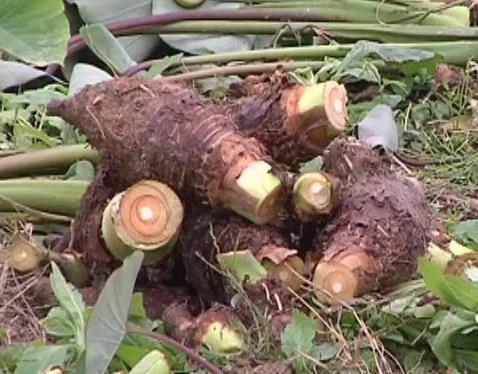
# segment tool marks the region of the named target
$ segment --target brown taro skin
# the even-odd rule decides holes
[[[324,170],[339,177],[344,185],[341,202],[337,211],[326,227],[315,239],[314,248],[321,252],[322,261],[332,261],[345,251],[357,248],[370,256],[376,265],[376,269],[362,269],[366,279],[359,287],[359,293],[384,289],[410,279],[416,271],[418,257],[425,254],[431,233],[431,216],[423,188],[416,179],[408,177],[393,169],[391,164],[383,161],[374,149],[354,139],[337,139],[332,143],[324,157]]]

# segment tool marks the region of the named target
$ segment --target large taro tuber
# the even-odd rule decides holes
[[[272,219],[278,210],[282,189],[280,182],[272,173],[265,148],[256,139],[242,137],[231,124],[232,119],[217,105],[203,99],[193,90],[185,85],[126,78],[120,78],[84,88],[75,96],[66,100],[51,102],[48,107],[49,114],[60,116],[84,133],[92,145],[99,150],[102,159],[99,171],[83,200],[80,214],[77,221],[73,246],[92,253],[96,259],[107,261],[108,257],[102,250],[98,236],[101,220],[99,216],[109,200],[117,193],[143,179],[160,180],[174,189],[185,204],[203,203],[215,207],[231,209],[257,223],[262,224]]]
[[[218,302],[228,303],[230,297],[236,292],[221,271],[217,258],[218,254],[234,254],[238,252],[248,250],[268,269],[269,277],[283,281],[286,285],[296,288],[301,284],[300,279],[284,264],[286,263],[300,274],[303,270],[303,262],[298,256],[297,250],[293,249],[287,235],[272,227],[254,225],[238,216],[206,212],[195,212],[186,219],[185,228],[181,234],[180,241],[180,250],[183,260],[187,281],[196,291],[199,297],[207,304]]]
[[[349,302],[352,298],[371,291],[379,291],[411,278],[416,270],[418,257],[425,253],[430,235],[430,217],[424,192],[417,180],[407,177],[392,169],[390,163],[380,159],[379,154],[369,146],[356,140],[337,139],[330,146],[324,157],[324,169],[342,180],[344,187],[341,202],[336,213],[325,230],[316,237],[315,248],[322,251],[320,260],[315,270],[314,283],[325,292],[326,298],[332,302],[344,301]]]
[[[240,87],[235,89],[242,97],[226,108],[231,113],[238,130],[244,135],[258,138],[269,150],[271,155],[276,161],[295,168],[301,163],[309,160],[322,153],[331,141],[345,130],[347,121],[347,93],[344,86],[334,81],[329,81],[307,86],[287,82],[286,77],[281,75],[275,75],[271,79],[256,77],[250,77],[243,82]]]

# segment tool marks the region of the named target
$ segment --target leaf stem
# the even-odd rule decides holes
[[[191,359],[213,374],[223,374],[221,370],[216,367],[208,361],[200,356],[198,353],[169,337],[165,335],[159,333],[146,331],[140,328],[128,323],[126,330],[127,333],[133,334],[137,334],[147,336],[155,339],[170,345],[181,351],[185,354]]]

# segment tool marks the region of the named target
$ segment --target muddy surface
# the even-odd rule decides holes
[[[329,261],[344,251],[355,247],[372,256],[377,261],[378,269],[371,269],[365,291],[382,289],[409,279],[416,272],[418,256],[424,254],[431,236],[431,219],[427,201],[423,189],[418,181],[391,170],[390,165],[383,161],[377,152],[357,141],[336,140],[331,146],[324,160],[325,170],[338,176],[345,182],[341,202],[338,210],[325,229],[317,236],[314,247],[322,251],[323,260]]]

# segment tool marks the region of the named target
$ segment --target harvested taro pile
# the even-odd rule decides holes
[[[86,135],[90,144],[100,152],[101,160],[94,179],[82,199],[80,210],[68,234],[55,243],[55,251],[65,264],[65,274],[73,283],[82,285],[84,298],[93,303],[110,273],[137,250],[145,254],[137,286],[144,294],[146,310],[151,318],[162,318],[169,335],[192,346],[206,342],[220,351],[229,351],[241,344],[233,326],[252,324],[250,302],[266,311],[279,332],[287,322],[295,295],[313,291],[324,302],[341,305],[368,293],[383,291],[414,276],[418,258],[425,253],[429,241],[431,220],[425,195],[420,183],[395,166],[386,153],[347,135],[347,92],[344,86],[332,81],[306,86],[294,84],[278,74],[267,77],[250,77],[232,91],[227,99],[207,99],[186,83],[130,78],[118,78],[85,87],[73,97],[49,103],[48,114],[59,116]],[[304,171],[300,165],[322,155],[323,167]],[[221,339],[213,332],[222,330]]]

